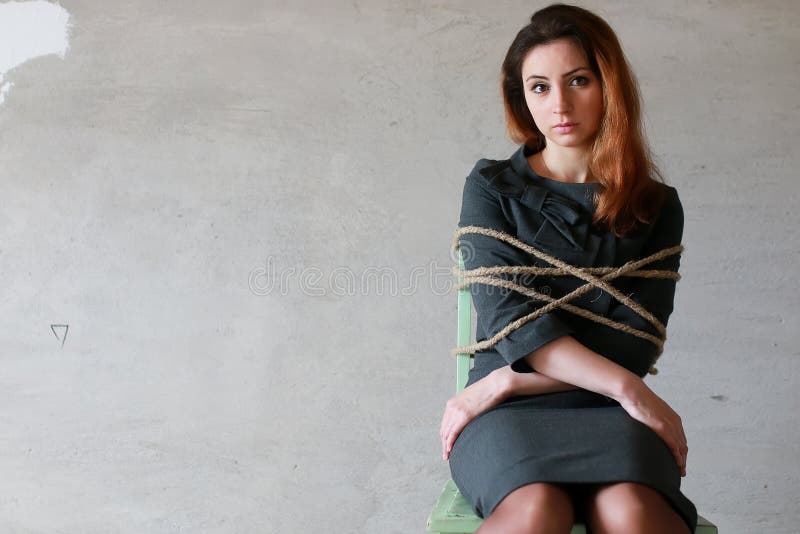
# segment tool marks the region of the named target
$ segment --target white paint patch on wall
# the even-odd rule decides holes
[[[8,92],[13,84],[4,80],[8,71],[25,62],[38,57],[55,54],[63,58],[68,48],[69,14],[61,5],[39,0],[27,2],[13,2],[0,3],[0,105],[2,105]]]

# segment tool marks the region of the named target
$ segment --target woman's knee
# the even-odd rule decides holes
[[[685,523],[660,492],[643,484],[628,482],[619,482],[598,487],[590,496],[587,503],[589,521],[594,532],[603,533],[630,532],[630,533],[685,532],[689,530]]]
[[[497,513],[507,518],[513,517],[515,523],[521,527],[520,531],[533,533],[546,532],[569,532],[573,523],[574,511],[571,497],[565,489],[556,484],[546,483],[534,483],[520,487],[513,491],[500,502],[493,513]]]

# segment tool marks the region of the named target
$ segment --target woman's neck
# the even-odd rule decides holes
[[[565,147],[548,145],[541,151],[531,156],[531,164],[535,170],[539,167],[542,171],[537,173],[555,180],[573,183],[584,183],[590,180],[588,170],[591,153],[589,149],[582,147]]]

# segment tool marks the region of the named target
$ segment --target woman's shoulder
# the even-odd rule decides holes
[[[680,203],[679,193],[676,187],[665,182],[658,180],[651,180],[655,185],[655,187],[659,189],[663,197],[665,204],[673,204]]]
[[[683,205],[677,188],[661,181],[654,181],[657,185],[653,188],[657,195],[646,200],[657,204],[649,221],[639,223],[634,231],[627,237],[635,239],[643,237],[649,240],[653,239],[657,240],[664,236],[681,236],[683,231],[684,217]]]
[[[498,169],[510,163],[510,159],[504,159],[498,160],[485,157],[481,157],[474,164],[470,175],[477,173],[483,175],[491,172],[493,167],[497,167]]]
[[[676,212],[682,213],[682,203],[677,188],[659,179],[650,178],[648,183],[642,188],[635,203],[639,206],[637,213],[639,220],[636,226],[636,231],[641,231],[645,228],[651,227],[664,217],[674,216]]]
[[[525,191],[525,184],[520,182],[515,176],[509,164],[509,160],[498,160],[487,158],[479,158],[466,178],[463,191],[461,213],[459,226],[483,226],[506,232],[512,232],[516,224],[513,218],[509,203],[513,199],[521,200]]]
[[[480,158],[476,162],[467,177],[467,182],[472,182],[496,193],[508,196],[518,196],[523,194],[527,185],[523,177],[516,173],[512,167],[510,159],[500,159]]]
[[[660,181],[656,181],[657,186],[660,190],[660,195],[661,195],[659,212],[656,221],[665,217],[683,217],[683,208],[679,193],[676,187],[673,186]]]

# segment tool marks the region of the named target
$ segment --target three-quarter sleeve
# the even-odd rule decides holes
[[[477,313],[479,342],[482,332],[488,340],[510,323],[535,311],[546,303],[512,290],[474,282],[470,287],[473,303]],[[552,310],[512,331],[492,347],[507,361],[513,370],[519,372],[532,372],[533,370],[524,359],[526,355],[555,339],[575,332],[558,316],[558,310]],[[505,215],[501,202],[501,194],[489,186],[487,181],[480,176],[477,164],[466,180],[463,193],[459,227],[478,226],[489,228],[516,236],[515,226]],[[460,236],[459,244],[464,260],[465,268],[469,270],[481,267],[502,266],[525,266],[534,264],[535,258],[526,252],[500,240],[482,234],[468,233]],[[505,274],[504,278],[522,285],[515,275]]]
[[[651,313],[666,327],[673,308],[677,281],[669,278],[631,278],[626,279],[624,293]],[[681,244],[684,224],[684,214],[682,204],[675,188],[669,186],[658,219],[653,223],[652,230],[643,247],[641,257],[646,257],[666,248],[670,248]],[[609,318],[660,337],[660,334],[651,323],[626,305],[614,300],[609,311]],[[677,273],[680,265],[680,253],[676,253],[641,267],[645,269],[669,270]]]

